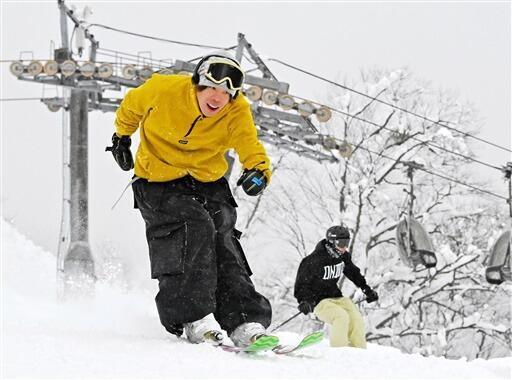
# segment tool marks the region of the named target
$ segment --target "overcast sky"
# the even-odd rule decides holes
[[[406,66],[419,77],[428,80],[435,86],[457,91],[462,99],[473,103],[485,121],[480,137],[511,148],[511,15],[510,2],[392,3],[253,3],[83,2],[92,6],[93,14],[89,21],[145,34],[176,40],[225,47],[237,44],[237,32],[242,32],[262,57],[277,58],[331,79],[356,78],[360,68],[378,67],[392,69]],[[2,213],[45,249],[56,252],[61,208],[61,113],[51,113],[37,101],[3,102],[1,106],[2,152]],[[93,247],[109,242],[131,254],[146,249],[140,217],[131,208],[131,191],[112,212],[110,207],[129,179],[129,175],[120,171],[104,149],[113,131],[113,114],[90,113],[90,187],[91,239]],[[34,58],[49,59],[51,50],[50,41],[61,46],[57,1],[45,2],[1,1],[1,60],[17,59],[22,51],[32,51]],[[151,51],[153,58],[189,59],[203,54],[205,50],[136,38],[93,27],[93,32],[101,47],[133,53]],[[326,84],[274,63],[268,64],[280,80],[290,83],[290,93],[325,102]],[[9,64],[4,62],[1,68],[1,98],[42,97],[42,85],[17,80],[8,72]],[[509,153],[481,143],[473,146],[480,159],[500,167],[512,159]],[[489,173],[489,169],[475,166],[475,172],[497,185],[495,189],[505,196],[505,185],[499,173]],[[55,96],[55,88],[45,88],[44,96]]]

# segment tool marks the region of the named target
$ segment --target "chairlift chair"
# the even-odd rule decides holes
[[[397,244],[400,256],[406,264],[412,267],[419,265],[423,265],[427,268],[435,267],[437,263],[437,259],[435,254],[433,245],[428,234],[421,224],[413,218],[404,218],[398,223],[396,231],[397,235]],[[410,243],[408,238],[409,230],[410,227]]]
[[[510,247],[511,231],[509,230],[502,233],[493,246],[490,255],[489,264],[485,272],[487,281],[492,284],[500,284],[507,280],[511,281],[511,270]]]

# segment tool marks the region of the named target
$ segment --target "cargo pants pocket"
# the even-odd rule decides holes
[[[157,228],[149,229],[147,235],[151,267],[151,278],[157,278],[163,274],[172,275],[183,274],[185,268],[187,228],[186,223],[173,226],[165,225]]]
[[[243,263],[243,266],[250,277],[253,273],[249,265],[248,261],[246,257],[243,249],[239,240],[242,234],[240,230],[234,229],[233,232],[233,238],[235,246],[237,249],[240,255],[240,257]]]

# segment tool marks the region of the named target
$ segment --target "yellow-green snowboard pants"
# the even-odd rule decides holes
[[[322,300],[314,309],[314,314],[322,321],[330,325],[330,343],[331,347],[341,347],[348,346],[360,348],[366,348],[365,328],[362,316],[355,304],[349,298],[343,297],[337,298],[327,298]]]

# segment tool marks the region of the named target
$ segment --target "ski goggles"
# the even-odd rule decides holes
[[[244,74],[241,68],[235,63],[230,60],[221,58],[217,59],[215,57],[208,61],[205,72],[203,74],[205,78],[214,83],[219,85],[225,82],[229,89],[234,90],[241,90],[244,79]]]
[[[341,248],[345,248],[348,247],[350,240],[350,239],[345,238],[343,239],[336,239],[332,241],[335,247]]]

